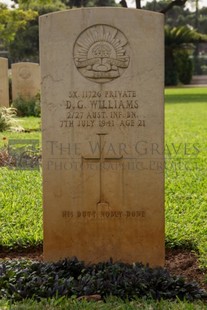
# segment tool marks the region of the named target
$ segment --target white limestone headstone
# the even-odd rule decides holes
[[[9,86],[8,69],[8,59],[6,58],[0,57],[0,107],[9,107]]]
[[[19,97],[26,99],[28,99],[36,96],[40,91],[40,68],[39,64],[35,63],[25,62],[22,62],[18,63],[12,64],[12,99],[14,100],[18,98]]]
[[[49,14],[40,17],[40,31],[42,98],[43,164],[44,241],[44,260],[54,261],[74,256],[87,262],[95,262],[107,260],[111,257],[116,261],[133,262],[137,261],[156,266],[164,264],[164,214],[163,123],[164,104],[163,93],[164,86],[163,61],[164,44],[163,33],[163,15],[147,11],[118,8],[87,8]]]

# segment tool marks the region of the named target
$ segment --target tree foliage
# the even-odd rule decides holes
[[[75,7],[88,6],[116,6],[115,0],[28,0],[15,0],[19,7],[18,9],[8,10],[5,5],[0,5],[0,27],[1,43],[4,48],[9,50],[9,55],[11,62],[24,61],[28,61],[39,62],[38,17],[44,14]],[[166,67],[170,77],[174,79],[173,84],[177,84],[179,70],[177,70],[177,66],[189,67],[189,73],[192,67],[189,61],[189,55],[192,54],[193,48],[192,43],[199,42],[206,42],[206,36],[199,34],[185,25],[190,25],[192,29],[197,24],[199,25],[199,32],[202,27],[201,33],[207,33],[207,8],[201,9],[198,17],[199,23],[195,23],[195,12],[192,12],[184,6],[187,0],[164,0],[156,1],[156,0],[145,5],[144,9],[156,11],[165,13],[165,21],[168,26],[165,30],[165,41]],[[141,0],[135,0],[136,8],[141,8]],[[181,65],[181,61],[176,61],[176,56],[174,56],[179,54],[184,63]],[[126,0],[121,0],[121,6],[127,7]],[[180,52],[182,49],[183,53]]]
[[[207,35],[206,35],[199,33],[195,30],[194,30],[187,26],[177,27],[169,28],[171,27],[167,26],[165,28],[165,46],[169,46],[178,48],[179,47],[189,47],[189,44],[200,42],[207,42]],[[190,47],[192,46],[191,44]]]
[[[198,30],[202,33],[206,34],[207,32],[207,7],[204,7],[199,10],[198,23]]]
[[[114,6],[116,5],[114,0],[67,0],[63,1],[57,0],[36,0],[38,1],[30,0],[17,0],[14,2],[18,3],[20,9],[35,12],[35,18],[27,22],[27,26],[23,29],[17,30],[14,35],[15,39],[9,44],[9,55],[11,62],[28,61],[39,62],[39,41],[38,34],[39,30],[38,21],[38,17],[45,14],[66,9],[70,7],[71,8],[75,6],[77,7],[84,6],[103,6],[105,5],[110,6]]]
[[[9,10],[6,5],[0,3],[0,36],[1,40],[0,42],[2,46],[7,47],[15,38],[16,32],[25,28],[28,22],[36,18],[37,14],[35,11],[30,10],[26,10],[26,11],[21,9]]]
[[[26,27],[22,30],[17,30],[15,36],[15,40],[10,44],[9,49],[9,54],[11,62],[26,61],[39,62],[39,30],[38,19],[40,15],[43,15],[48,13],[66,9],[65,5],[59,0],[53,1],[39,0],[37,1],[30,1],[29,9],[36,13],[35,19],[28,22]],[[28,3],[18,3],[22,9],[28,8]],[[45,5],[40,4],[45,1]]]
[[[22,7],[30,8],[36,5],[44,7],[54,5],[57,7],[57,4],[60,3],[60,6],[64,6],[65,8],[82,7],[101,6],[116,6],[115,0],[54,0],[56,1],[48,0],[36,0],[38,1],[32,0],[15,0],[16,4],[17,3]]]
[[[187,1],[188,0],[173,0],[169,1],[163,1],[164,5],[160,10],[156,10],[157,11],[164,14],[166,13],[174,7],[178,6],[180,7],[184,6]],[[137,9],[142,9],[141,0],[134,0]],[[120,2],[121,6],[127,8],[128,6],[126,0],[121,0]],[[155,8],[156,6],[156,0],[152,2],[152,6]],[[152,9],[154,10],[156,9]]]
[[[40,15],[41,10],[45,11],[43,12],[57,11],[61,10],[66,9],[66,5],[60,0],[19,0],[18,3],[20,8],[25,9],[37,10]]]
[[[205,7],[200,8],[196,17],[196,12],[191,10],[185,5],[183,6],[175,6],[165,14],[165,24],[170,26],[173,27],[177,27],[184,26],[188,25],[196,29],[201,33],[207,33],[207,8]],[[147,10],[156,11],[162,11],[166,5],[166,0],[161,0],[159,1],[147,2],[143,9]],[[196,18],[198,19],[196,23]]]
[[[165,81],[166,85],[177,85],[178,82],[181,82],[185,84],[189,84],[191,80],[192,76],[193,68],[192,61],[190,58],[195,46],[194,47],[193,43],[203,42],[207,42],[207,35],[201,34],[194,30],[186,26],[178,27],[172,27],[166,26],[165,29]]]

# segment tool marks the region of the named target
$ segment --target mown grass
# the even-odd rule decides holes
[[[46,310],[44,309],[53,310],[63,310],[67,309],[74,310],[108,310],[112,309],[117,310],[134,310],[138,309],[143,310],[186,310],[206,310],[206,303],[199,301],[195,302],[179,301],[180,300],[170,302],[163,300],[159,301],[140,299],[136,299],[133,301],[124,301],[120,299],[114,297],[110,297],[103,301],[94,302],[92,301],[79,301],[75,298],[69,299],[64,297],[57,299],[44,299],[38,302],[30,299],[23,302],[17,302],[12,305],[11,301],[5,300],[0,301],[0,308],[5,310],[9,309],[16,310],[37,310]]]
[[[35,139],[40,140],[41,138],[41,131],[40,133],[41,123],[40,118],[34,117],[21,117],[17,118],[19,124],[24,128],[26,132],[22,132],[14,131],[15,132],[10,131],[0,132],[0,149],[3,148],[10,138],[11,139]],[[5,140],[6,137],[6,142]]]
[[[184,88],[179,89],[166,89],[165,119],[166,155],[166,184],[165,188],[166,206],[166,241],[169,247],[178,246],[188,247],[199,250],[201,265],[207,267],[207,166],[207,142],[206,138],[207,130],[207,88]]]
[[[43,236],[42,229],[42,205],[41,170],[23,170],[9,169],[5,167],[1,167],[0,172],[0,233],[0,245],[5,247],[12,248],[34,246],[42,243]],[[20,118],[17,118],[22,127],[26,130],[30,129],[32,132],[11,132],[9,131],[0,133],[0,149],[7,149],[8,141],[11,140],[32,139],[40,141],[41,135],[40,130],[40,118],[32,117],[24,117]]]
[[[166,88],[165,93],[165,99],[166,103],[179,104],[187,103],[188,104],[207,103],[206,97],[207,95],[207,88],[205,87],[192,87],[194,88],[187,87],[181,88],[183,87],[180,87],[176,88]]]
[[[28,129],[33,130],[40,130],[41,128],[41,122],[40,118],[34,117],[35,116],[31,116],[29,117],[19,117],[18,119],[22,127],[26,130]]]
[[[40,171],[16,170],[5,168],[0,168],[0,185],[1,189],[0,196],[0,227],[1,231],[0,238],[0,245],[11,248],[33,246],[42,243],[43,236],[42,235],[42,206],[41,175]]]

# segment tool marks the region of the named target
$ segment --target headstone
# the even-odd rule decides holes
[[[33,97],[37,95],[40,91],[40,68],[39,64],[35,63],[25,62],[22,62],[18,63],[12,64],[12,99],[14,100],[18,98],[19,97],[26,99],[32,98]]]
[[[8,59],[6,58],[0,57],[0,106],[9,107],[9,88],[8,71]]]
[[[164,265],[164,188],[163,165],[163,52],[163,15],[156,13],[138,10],[117,8],[86,8],[45,15],[40,18],[41,69],[42,89],[43,173],[44,235],[44,258],[47,262],[75,256],[87,262],[105,261],[111,258],[116,261],[148,263],[152,266]]]

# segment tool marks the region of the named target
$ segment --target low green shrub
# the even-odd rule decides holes
[[[165,50],[165,85],[168,86],[177,85],[179,81],[178,78],[178,74],[175,61],[174,56],[171,50],[171,49],[166,47]]]
[[[190,84],[191,80],[192,80],[193,70],[193,62],[191,58],[190,57],[190,52],[186,50],[178,50],[175,52],[170,54],[170,53],[166,48],[165,53],[166,51],[165,60],[165,85],[167,86],[171,86],[176,85],[180,83],[185,84]]]
[[[2,132],[8,130],[14,130],[18,129],[20,130],[24,129],[18,124],[18,122],[15,118],[17,113],[15,108],[12,108],[0,107],[0,132]]]
[[[191,58],[190,57],[190,53],[186,50],[177,50],[175,54],[175,59],[176,65],[179,81],[183,84],[187,85],[191,83],[193,72],[193,62]]]
[[[130,264],[108,262],[88,265],[75,259],[61,261],[54,263],[50,263],[34,262],[21,260],[5,261],[0,264],[0,298],[6,298],[15,301],[31,298],[35,300],[39,300],[43,298],[48,298],[65,296],[69,297],[74,296],[81,297],[79,296],[98,294],[103,298],[110,296],[116,296],[122,299],[132,300],[133,298],[140,297],[152,298],[156,300],[165,299],[177,299],[184,300],[207,299],[207,293],[200,289],[196,283],[185,283],[184,279],[170,275],[167,270],[160,268],[151,268],[138,263],[130,265]]]
[[[200,55],[196,55],[196,53],[194,53],[194,59],[193,57],[194,63],[194,74],[197,75],[206,75],[207,73],[207,65],[206,67],[207,61],[207,56],[206,54]]]
[[[17,98],[17,99],[13,101],[12,105],[17,111],[17,115],[20,116],[34,116],[39,117],[41,112],[40,103],[40,94],[38,94],[34,97],[26,99],[21,97],[21,96]]]

